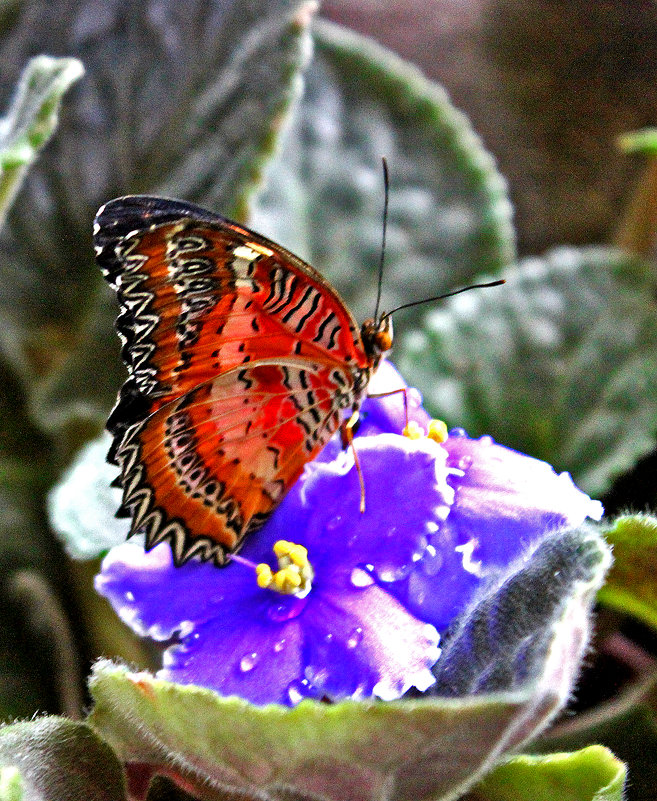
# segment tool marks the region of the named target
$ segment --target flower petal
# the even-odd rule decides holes
[[[112,602],[120,616],[141,634],[164,640],[178,634],[181,642],[167,649],[162,677],[175,681],[200,684],[259,703],[296,703],[304,697],[398,697],[412,686],[425,690],[433,680],[430,669],[438,657],[438,634],[434,627],[414,617],[387,590],[387,583],[408,574],[427,546],[428,538],[448,512],[454,493],[447,483],[446,454],[435,443],[387,434],[359,440],[357,446],[366,486],[366,513],[359,513],[360,490],[352,452],[345,452],[334,464],[312,464],[267,525],[247,540],[241,556],[254,562],[270,561],[275,540],[291,539],[308,548],[315,576],[311,593],[303,600],[257,587],[254,570],[238,562],[221,569],[194,561],[175,569],[168,546],[161,544],[145,555],[139,547],[128,543],[113,550],[104,562],[96,586]]]
[[[577,527],[588,517],[599,520],[603,511],[600,502],[592,500],[575,486],[567,473],[557,474],[549,464],[496,444],[489,436],[471,440],[460,430],[455,430],[442,446],[448,454],[447,465],[453,470],[448,482],[455,488],[455,500],[444,523],[430,540],[429,547],[408,578],[394,585],[391,590],[411,612],[435,625],[439,631],[444,631],[469,602],[480,585],[522,556],[538,543],[565,527]]]
[[[588,517],[599,521],[604,511],[599,501],[592,500],[574,485],[568,473],[557,474],[549,464],[495,443],[489,436],[471,440],[457,429],[443,445],[448,454],[448,465],[463,473],[452,476],[451,482],[457,496],[446,524],[458,532],[459,540],[474,543],[473,558],[481,561],[484,567],[507,565],[528,547],[554,530],[565,527],[577,527]]]
[[[305,472],[262,532],[245,546],[244,554],[254,558],[254,548],[260,548],[265,530],[267,540],[280,538],[293,539],[308,548],[310,560],[324,576],[341,576],[342,585],[355,567],[369,565],[380,581],[393,581],[407,574],[426,549],[429,538],[447,516],[454,497],[453,489],[446,483],[450,472],[445,466],[446,452],[428,439],[414,440],[391,434],[381,434],[376,436],[358,438],[355,442],[365,487],[365,512],[359,512],[361,493],[352,451],[346,450],[330,463],[314,462],[306,466]],[[302,525],[290,530],[290,521],[302,521]]]
[[[319,591],[302,600],[286,598],[281,606],[270,590],[260,590],[237,602],[225,604],[218,617],[199,626],[166,651],[161,678],[182,683],[193,683],[212,688],[226,695],[234,694],[258,704],[275,703],[294,705],[304,698],[367,698],[373,695],[388,699],[400,697],[411,685],[425,690],[434,680],[430,669],[439,657],[438,634],[433,627],[415,619],[393,598],[375,585],[355,587],[339,595],[339,605],[334,605]],[[295,603],[299,610],[297,616],[289,616]]]
[[[211,565],[192,561],[183,569],[174,567],[169,544],[160,544],[148,552],[139,544],[128,542],[113,548],[102,562],[101,571],[95,578],[95,589],[108,599],[117,613],[137,634],[164,642],[182,631],[187,631],[202,621],[216,616],[217,604],[232,587],[220,578],[219,571]]]

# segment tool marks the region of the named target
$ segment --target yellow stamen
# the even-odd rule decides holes
[[[403,428],[402,435],[412,440],[417,440],[423,438],[425,434],[424,430],[420,427],[418,423],[412,420]]]
[[[273,575],[270,566],[265,563],[261,563],[256,566],[257,585],[262,588],[269,587],[273,579]]]
[[[432,419],[429,424],[428,432],[427,434],[428,438],[440,444],[444,442],[448,439],[448,431],[447,426],[443,420]]]
[[[300,545],[280,539],[274,544],[273,549],[278,561],[279,569],[274,573],[266,563],[257,564],[256,569],[258,587],[271,589],[282,594],[291,594],[300,597],[305,597],[310,591],[314,575],[308,557],[307,549]]]

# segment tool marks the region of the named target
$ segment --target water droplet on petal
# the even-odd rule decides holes
[[[307,680],[301,680],[295,679],[287,686],[287,694],[290,701],[293,705],[295,705],[305,698],[309,697],[311,695],[310,686]]]
[[[134,602],[135,598],[134,594],[130,591],[125,591],[124,596],[125,600],[130,603]]]
[[[355,649],[362,642],[363,636],[363,631],[361,627],[356,627],[350,634],[347,640],[347,648],[351,649]]]
[[[480,445],[487,446],[494,444],[493,438],[489,435],[485,435],[480,437],[478,441]]]
[[[244,673],[249,672],[254,669],[257,664],[259,660],[259,656],[256,651],[251,653],[245,654],[240,661],[239,666],[240,671]]]
[[[352,585],[357,588],[364,588],[370,586],[374,583],[374,579],[370,573],[359,567],[357,567],[352,570],[350,578]]]
[[[412,564],[397,564],[385,565],[385,564],[376,568],[376,574],[380,581],[386,583],[390,583],[403,580],[408,576],[412,569]]]
[[[465,429],[458,427],[454,428],[449,431],[449,436],[452,437],[466,437],[467,435]]]
[[[443,557],[441,553],[437,551],[434,546],[429,545],[426,550],[421,563],[422,570],[426,576],[435,576],[440,570],[443,564]]]
[[[325,666],[315,668],[312,666],[307,666],[305,670],[305,679],[308,683],[320,688],[328,683],[331,676],[329,668]]]
[[[338,514],[325,524],[325,529],[329,531],[333,530],[340,526],[342,522],[342,516]]]
[[[285,598],[281,601],[272,603],[267,609],[267,615],[272,622],[282,623],[299,616],[305,607],[305,599],[290,596]]]
[[[472,464],[473,460],[471,456],[465,455],[460,458],[457,463],[457,467],[461,470],[466,471]]]
[[[274,652],[276,653],[280,653],[283,649],[286,643],[286,638],[282,638],[274,644]]]
[[[329,632],[328,633],[324,635],[324,640],[326,643],[330,643],[333,641],[334,637],[333,633]]]

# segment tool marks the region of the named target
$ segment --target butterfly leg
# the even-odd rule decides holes
[[[405,420],[405,427],[408,427],[409,422],[408,405],[408,387],[404,387],[382,393],[368,394],[367,398],[376,399],[387,397],[401,393],[403,393]]]
[[[359,413],[356,409],[347,421],[343,422],[340,429],[343,447],[349,447],[352,452],[360,486],[360,513],[365,513],[365,489],[364,480],[357,452],[354,445],[354,430],[359,420]]]

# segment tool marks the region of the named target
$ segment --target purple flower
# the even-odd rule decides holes
[[[478,586],[558,527],[579,525],[587,516],[599,519],[603,508],[575,487],[567,474],[557,475],[549,465],[493,443],[488,437],[473,441],[457,430],[441,445],[428,439],[412,440],[398,435],[406,420],[402,394],[365,401],[355,443],[365,482],[366,512],[359,512],[360,490],[351,452],[342,449],[337,436],[305,471],[265,527],[247,540],[238,560],[223,568],[192,562],[175,569],[166,544],[147,552],[131,542],[112,549],[95,584],[137,633],[162,641],[177,639],[165,652],[161,678],[211,687],[226,695],[235,694],[259,704],[277,702],[293,705],[303,698],[398,698],[412,686],[425,691],[433,682],[432,668],[439,656],[438,638],[470,600]],[[258,585],[250,563],[268,563],[275,572],[274,542],[291,541],[306,548],[313,575],[309,592],[288,596]],[[393,367],[382,364],[374,393],[404,385]],[[408,390],[409,417],[425,428],[429,422],[417,391]]]

